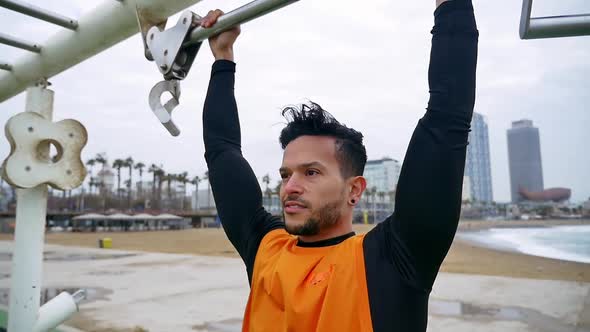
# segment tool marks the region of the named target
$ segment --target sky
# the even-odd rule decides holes
[[[434,1],[397,1],[375,0],[362,3],[350,0],[301,1],[245,25],[235,47],[237,69],[235,90],[241,119],[243,152],[259,178],[268,173],[276,183],[282,154],[277,136],[285,123],[279,113],[283,107],[313,100],[330,112],[341,122],[363,132],[370,160],[388,156],[402,161],[414,127],[424,112],[428,99],[427,75]],[[561,38],[523,41],[517,36],[522,2],[513,0],[473,1],[480,37],[475,111],[486,116],[489,128],[494,201],[510,201],[510,191],[506,131],[516,119],[531,119],[540,132],[542,162],[545,187],[567,187],[572,189],[572,202],[579,202],[590,198],[590,155],[588,151],[590,115],[589,105],[590,67],[590,37]],[[85,161],[105,151],[110,160],[130,156],[147,164],[162,164],[168,172],[203,176],[205,169],[201,114],[213,59],[208,46],[204,43],[187,78],[183,81],[180,105],[171,114],[181,133],[178,137],[171,137],[148,108],[148,92],[161,78],[155,64],[144,59],[141,38],[136,35],[50,79],[55,94],[54,121],[71,118],[81,121],[88,130],[89,140],[82,154]],[[0,19],[6,29],[2,32],[31,41],[42,42],[61,28],[0,8]],[[590,13],[590,3],[586,0],[535,0],[532,16],[545,16]],[[28,0],[28,2],[73,18],[89,13],[100,1],[57,0],[53,1]],[[243,0],[205,0],[189,8],[201,16],[214,7],[229,11],[248,2]],[[0,104],[0,124],[24,109],[24,92]],[[0,45],[0,60],[12,62],[27,52]],[[3,138],[0,142],[0,157],[5,158],[9,152],[9,142]],[[177,15],[169,19],[169,24],[176,22]]]

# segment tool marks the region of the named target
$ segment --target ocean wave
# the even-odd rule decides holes
[[[477,232],[463,233],[462,237],[496,249],[517,251],[529,255],[586,263],[590,263],[590,226],[561,226],[537,228],[494,228]]]

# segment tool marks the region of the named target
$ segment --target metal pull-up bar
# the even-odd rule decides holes
[[[232,11],[221,16],[213,27],[207,29],[200,27],[195,28],[190,34],[189,41],[182,46],[188,46],[205,40],[211,36],[237,25],[243,24],[298,1],[299,0],[259,0],[251,2],[233,10]]]
[[[44,9],[36,6],[18,1],[10,0],[0,0],[0,6],[20,13],[64,27],[72,30],[76,30],[78,26],[78,22],[77,21],[64,16]]]
[[[520,25],[520,39],[527,39],[553,38],[590,35],[590,14],[567,15],[559,16],[537,17],[531,17],[532,5],[533,0],[523,0]]]

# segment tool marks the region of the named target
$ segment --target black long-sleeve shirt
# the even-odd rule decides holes
[[[475,99],[475,78],[478,35],[471,0],[452,0],[444,3],[436,9],[428,76],[430,97],[426,114],[419,120],[410,142],[402,167],[396,193],[396,209],[393,214],[365,235],[363,246],[371,320],[374,331],[426,331],[428,297],[441,263],[446,255],[454,237],[459,217],[467,140]],[[241,136],[237,107],[234,95],[235,63],[227,61],[216,61],[213,66],[211,79],[203,113],[205,153],[212,188],[217,208],[224,230],[244,261],[251,281],[258,247],[263,237],[272,230],[285,227],[283,221],[267,212],[262,205],[262,193],[254,173],[241,153]],[[347,236],[314,244],[318,246],[334,245],[346,240]]]

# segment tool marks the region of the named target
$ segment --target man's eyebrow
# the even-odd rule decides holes
[[[321,162],[317,161],[311,161],[313,162],[305,163],[298,165],[298,168],[303,168],[316,167],[325,168],[325,167]]]
[[[305,168],[314,167],[325,168],[324,164],[318,161],[313,161],[311,162],[303,163],[296,166],[295,168]],[[284,173],[289,172],[289,171],[291,168],[283,166],[284,167],[280,167],[279,170],[280,173]]]

